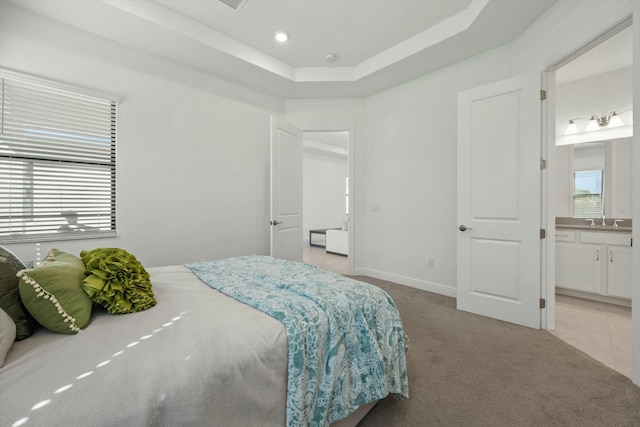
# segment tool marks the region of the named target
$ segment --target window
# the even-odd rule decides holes
[[[573,196],[574,204],[574,216],[581,218],[595,218],[600,217],[603,213],[603,170],[596,170],[574,171],[574,192]]]
[[[116,112],[117,100],[91,94],[86,91],[0,69],[1,87],[0,148],[0,243],[4,243],[114,236],[116,231],[115,216],[115,172]]]

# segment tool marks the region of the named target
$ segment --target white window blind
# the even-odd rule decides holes
[[[603,170],[588,170],[584,171],[574,171],[574,216],[582,218],[595,218],[599,217],[604,213],[603,208]]]
[[[116,99],[107,99],[91,95],[81,90],[29,77],[22,78],[13,73],[0,70],[1,84],[0,152],[0,243],[103,237],[116,235],[115,189],[116,157]]]

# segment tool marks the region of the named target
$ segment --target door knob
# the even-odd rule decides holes
[[[282,222],[274,220],[269,222],[271,223],[270,224],[274,226],[275,226],[282,223]]]
[[[472,230],[472,228],[468,227],[467,228],[464,224],[459,226],[459,230],[464,232],[464,231],[468,230]]]

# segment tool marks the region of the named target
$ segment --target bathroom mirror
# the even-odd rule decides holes
[[[556,146],[556,217],[599,218],[604,213],[607,218],[631,218],[631,162],[632,138],[622,138],[614,140],[560,146]]]

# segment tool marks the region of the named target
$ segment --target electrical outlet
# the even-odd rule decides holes
[[[435,266],[435,262],[434,258],[428,258],[427,262],[428,267],[433,268]]]

